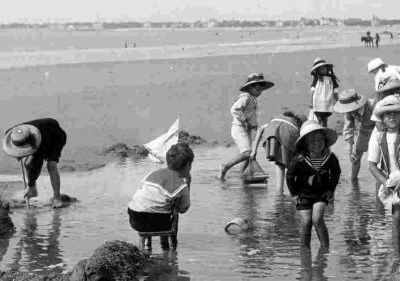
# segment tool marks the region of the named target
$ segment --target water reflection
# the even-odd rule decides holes
[[[48,213],[52,217],[48,225],[47,233],[43,233],[43,229],[38,224],[38,215],[40,214],[36,209],[32,209],[26,211],[23,221],[24,224],[20,232],[21,237],[16,247],[13,259],[13,264],[9,267],[16,269],[22,269],[29,271],[39,271],[44,274],[52,272],[62,272],[62,267],[64,264],[61,255],[59,237],[60,237],[61,217],[62,209],[54,210]],[[45,218],[39,218],[43,220]]]
[[[301,261],[300,280],[305,281],[316,280],[320,281],[327,280],[329,279],[324,275],[325,268],[327,267],[327,257],[328,253],[326,248],[320,247],[317,254],[314,265],[313,266],[311,250],[306,247],[301,247],[300,251]]]
[[[151,281],[155,280],[170,281],[190,281],[189,272],[181,270],[179,268],[178,253],[175,251],[164,251],[162,255],[154,255],[153,258],[157,260],[166,266],[165,271],[159,272],[157,276],[150,276],[143,280],[145,281]]]

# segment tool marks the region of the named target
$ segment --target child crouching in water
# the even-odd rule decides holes
[[[129,220],[133,229],[142,232],[148,232],[167,231],[171,230],[173,221],[173,212],[185,213],[190,208],[190,188],[191,176],[190,172],[194,158],[194,154],[191,148],[185,143],[179,143],[171,146],[166,155],[167,168],[158,169],[148,174],[142,181],[142,185],[133,196],[128,208]],[[163,250],[169,250],[169,243],[167,235],[160,237],[161,246]],[[151,237],[145,237],[145,250],[151,250]],[[176,236],[171,239],[171,247],[174,251],[177,246],[177,241]]]
[[[379,122],[373,131],[369,142],[368,153],[369,169],[371,173],[381,185],[378,194],[379,198],[392,213],[392,237],[396,253],[400,255],[400,201],[399,197],[400,175],[400,160],[399,156],[400,140],[400,96],[396,95],[391,95],[382,99],[376,105],[373,114],[377,117]],[[378,163],[381,163],[380,168],[378,168]]]
[[[300,135],[296,143],[296,149],[299,153],[292,161],[287,172],[286,178],[289,190],[292,196],[296,196],[296,207],[299,211],[301,220],[300,233],[300,238],[301,246],[310,248],[311,232],[313,225],[322,247],[329,249],[329,234],[324,219],[324,215],[325,209],[329,202],[333,201],[334,194],[341,172],[338,159],[329,149],[337,140],[337,135],[335,131],[331,129],[323,127],[315,121],[307,121],[301,126]]]

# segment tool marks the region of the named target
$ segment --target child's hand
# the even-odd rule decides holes
[[[256,151],[252,151],[250,154],[249,158],[251,159],[249,160],[254,160],[256,157],[257,152]]]
[[[356,164],[358,163],[358,158],[354,153],[350,153],[349,156],[351,163]]]

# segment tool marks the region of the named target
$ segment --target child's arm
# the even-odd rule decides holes
[[[245,113],[244,114],[244,109],[248,106],[249,100],[246,96],[242,96],[232,105],[231,110],[231,112],[232,116],[233,116],[242,123],[244,127],[247,127],[247,117]]]
[[[343,133],[344,140],[347,145],[347,150],[351,163],[352,161],[353,163],[356,158],[353,154],[354,135],[355,127],[355,121],[354,117],[350,114],[345,112],[344,116],[344,120]]]
[[[296,156],[291,162],[287,171],[286,176],[287,185],[290,192],[291,196],[296,196],[300,195],[299,192],[296,187],[297,185],[297,180],[296,182],[297,176],[298,166],[297,168],[298,159]]]
[[[176,209],[179,213],[184,213],[189,209],[190,205],[190,193],[189,186],[188,186],[181,191],[180,195],[176,200],[174,205]]]
[[[253,141],[252,151],[250,155],[250,159],[255,159],[257,154],[258,147],[262,137],[265,130],[268,126],[270,124],[265,124],[259,128],[258,129],[255,138],[254,143]]]
[[[385,184],[386,182],[386,177],[384,173],[377,167],[377,163],[370,161],[369,162],[369,170],[372,175],[373,175],[376,180],[382,184]]]

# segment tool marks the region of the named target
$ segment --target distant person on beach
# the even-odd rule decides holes
[[[301,125],[306,118],[303,118],[290,111],[286,111],[280,116],[275,117],[268,123],[261,126],[257,131],[253,145],[252,151],[250,155],[250,159],[255,159],[257,154],[258,146],[265,133],[265,136],[263,146],[266,150],[266,156],[269,161],[275,162],[276,170],[276,181],[278,189],[283,189],[285,176],[285,169],[288,168],[291,161],[295,154],[295,143],[298,138]]]
[[[179,143],[171,146],[166,155],[167,168],[161,168],[154,171],[145,176],[141,185],[134,194],[128,208],[129,219],[131,227],[137,231],[144,232],[168,231],[172,229],[174,221],[175,220],[177,232],[177,225],[178,213],[184,213],[190,208],[190,190],[191,176],[190,172],[194,158],[194,153],[187,143]],[[161,236],[160,239],[162,250],[170,250],[170,244],[167,236]],[[145,250],[151,250],[151,237],[145,237]],[[177,246],[177,235],[171,238],[171,247],[174,251]]]
[[[333,65],[318,57],[314,61],[314,63],[311,72],[313,79],[311,86],[311,104],[310,106],[319,122],[323,127],[327,127],[327,121],[328,117],[332,114],[333,110],[333,106],[337,99],[338,89],[339,86],[337,77],[333,71]]]
[[[386,63],[380,58],[375,58],[368,62],[368,72],[374,74],[375,76],[375,91],[377,91],[382,87],[390,80],[399,79],[400,81],[400,66],[389,65]]]
[[[337,157],[330,151],[330,147],[337,141],[337,135],[335,131],[331,129],[323,127],[315,121],[309,120],[302,125],[300,132],[300,136],[296,143],[296,150],[300,153],[295,156],[290,165],[286,175],[287,183],[291,195],[296,197],[296,207],[300,214],[300,243],[302,247],[310,248],[311,232],[313,225],[316,231],[322,247],[329,248],[329,236],[327,227],[324,221],[324,212],[329,202],[333,202],[334,194],[336,187],[338,183],[341,171]]]
[[[386,97],[377,103],[373,112],[376,117],[380,119],[382,126],[377,126],[372,133],[369,143],[368,155],[369,167],[370,172],[381,185],[378,192],[378,196],[387,209],[392,213],[392,236],[393,242],[396,248],[394,252],[400,253],[399,245],[400,239],[400,201],[399,197],[400,177],[400,156],[399,154],[400,146],[398,141],[400,137],[400,96],[396,95],[391,95]]]
[[[375,40],[376,48],[380,47],[379,46],[380,37],[378,33],[376,33],[375,36]]]
[[[258,127],[257,118],[258,104],[257,99],[262,93],[264,91],[274,86],[275,83],[265,80],[262,73],[253,73],[248,76],[247,80],[240,88],[241,94],[230,110],[233,118],[231,129],[231,135],[235,142],[239,150],[239,153],[227,163],[220,165],[220,169],[218,177],[219,179],[224,180],[227,172],[230,168],[244,161],[241,171],[242,175],[248,164],[249,158],[252,148],[252,134]]]
[[[355,89],[348,89],[339,93],[339,98],[334,107],[334,111],[340,113],[344,113],[344,123],[343,132],[344,140],[347,145],[347,151],[349,155],[349,158],[352,164],[351,179],[355,180],[357,179],[361,164],[361,160],[364,152],[367,152],[369,139],[372,131],[375,126],[375,122],[371,120],[372,113],[375,105],[375,100],[367,98],[358,94]]]
[[[7,130],[3,142],[3,148],[6,154],[19,160],[23,161],[27,180],[27,188],[24,193],[24,197],[31,198],[38,196],[36,182],[41,172],[44,161],[47,161],[47,169],[50,177],[51,185],[53,190],[52,207],[57,208],[62,207],[60,188],[60,177],[58,169],[58,164],[62,150],[66,143],[67,135],[56,120],[49,118],[43,118],[25,122]]]

